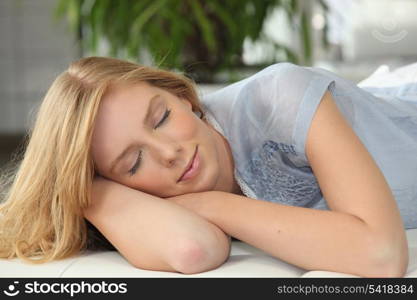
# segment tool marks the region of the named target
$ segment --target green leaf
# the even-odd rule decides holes
[[[227,26],[227,31],[229,31],[232,36],[235,36],[238,32],[238,25],[233,19],[232,13],[231,11],[226,9],[220,5],[215,1],[208,1],[207,6],[212,9],[215,14],[222,20],[223,24]]]
[[[132,29],[131,30],[133,34],[139,34],[146,23],[152,16],[156,14],[159,9],[166,3],[166,0],[155,0],[140,14],[139,14],[135,20],[132,25]]]
[[[74,29],[74,30],[78,30],[81,24],[81,11],[82,5],[84,1],[82,0],[70,0],[69,6],[70,4],[70,9],[68,10],[69,14],[69,20],[72,25],[73,23]]]
[[[210,51],[216,51],[217,47],[217,43],[215,37],[214,38],[213,28],[210,22],[206,16],[202,7],[199,1],[197,0],[191,0],[187,2],[190,4],[190,5],[194,13],[194,15],[198,23],[197,24],[201,31],[203,38],[207,45]]]
[[[311,38],[310,23],[306,13],[302,11],[301,18],[301,36],[303,47],[303,52],[306,62],[306,64],[310,65],[311,64],[312,56],[312,45]]]
[[[213,78],[211,73],[221,70],[229,70],[243,65],[243,44],[248,38],[255,42],[263,39],[272,52],[269,56],[277,58],[277,52],[285,55],[289,61],[311,62],[313,49],[309,16],[303,14],[300,0],[140,0],[58,0],[55,12],[56,18],[66,18],[70,26],[70,30],[76,33],[83,46],[90,51],[97,51],[101,41],[107,41],[109,46],[108,55],[138,59],[147,50],[156,64],[182,70],[198,71],[200,78]],[[303,46],[299,53],[282,45],[274,45],[274,41],[264,39],[263,28],[265,21],[277,6],[283,10],[292,27],[293,33],[299,36]],[[318,2],[326,11],[325,1],[319,0]],[[274,61],[268,57],[264,63],[270,63]],[[324,46],[326,37],[322,35]],[[325,25],[324,32],[328,29]]]
[[[57,5],[55,9],[54,10],[54,17],[57,18],[61,18],[66,15],[68,9],[68,5],[69,1],[67,0],[60,0]]]

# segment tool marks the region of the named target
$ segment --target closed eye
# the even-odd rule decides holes
[[[166,110],[164,115],[160,121],[155,127],[155,129],[162,125],[168,117],[170,114],[171,110],[168,109]]]
[[[141,150],[139,153],[136,161],[132,168],[129,170],[130,176],[133,176],[136,172],[140,165],[142,153]],[[161,126],[166,120],[170,114],[171,110],[167,109],[165,112],[164,116],[162,118],[154,128],[155,129]]]

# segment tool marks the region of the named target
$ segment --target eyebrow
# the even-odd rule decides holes
[[[153,112],[155,105],[159,102],[154,100],[161,97],[158,93],[152,97],[149,102],[147,109],[147,111],[142,123],[144,125],[148,123],[151,116],[152,110]],[[130,152],[133,147],[136,145],[132,144],[131,144],[123,150],[112,163],[111,165],[110,172],[113,172],[113,170],[126,154]]]

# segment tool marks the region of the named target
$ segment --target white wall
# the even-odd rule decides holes
[[[76,44],[66,29],[64,22],[55,22],[52,16],[57,0],[0,0],[0,134],[21,134],[28,126],[29,114],[41,101],[46,91],[56,76],[67,67],[69,62],[76,58],[78,49]]]

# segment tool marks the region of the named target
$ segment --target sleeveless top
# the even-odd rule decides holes
[[[227,139],[230,145],[235,164],[234,176],[242,191],[248,197],[288,205],[324,210],[329,209],[305,154],[305,145],[308,131],[315,112],[325,92],[330,91],[336,104],[348,123],[365,146],[383,173],[394,195],[406,229],[417,228],[417,81],[391,86],[360,86],[324,69],[298,66],[290,63],[279,63],[270,66],[247,78],[232,84],[217,91],[201,97],[201,102],[208,122]]]

